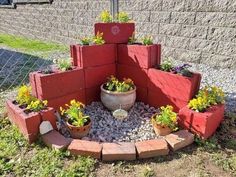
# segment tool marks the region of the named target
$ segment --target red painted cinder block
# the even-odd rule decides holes
[[[117,76],[121,81],[124,78],[131,78],[136,86],[143,87],[143,88],[147,87],[148,79],[148,74],[147,69],[145,69],[137,67],[125,65],[117,64]]]
[[[80,89],[79,91],[69,94],[65,96],[62,96],[55,98],[47,100],[48,101],[48,105],[49,107],[53,107],[55,110],[59,111],[61,106],[65,108],[65,104],[71,103],[69,102],[74,99],[83,103],[86,104],[85,94],[85,90],[84,89]]]
[[[40,113],[42,121],[49,121],[55,130],[57,130],[56,121],[55,110],[51,107],[47,107],[47,109],[41,111]]]
[[[47,100],[55,98],[76,92],[85,87],[84,74],[84,72],[82,68],[74,68],[73,70],[65,71],[66,72],[59,71],[55,71],[55,73],[49,74],[44,74],[37,72],[31,73],[30,76],[30,81],[32,88],[32,92],[37,95],[38,98],[43,100]]]
[[[85,90],[86,100],[86,104],[88,105],[92,103],[93,102],[101,101],[100,100],[100,92],[101,94],[100,86],[95,86],[97,87],[90,88],[86,88]]]
[[[128,43],[129,37],[131,37],[135,30],[135,24],[133,23],[96,23],[95,26],[95,34],[96,36],[97,32],[103,33],[103,37],[106,43],[110,43],[114,44],[121,43]]]
[[[117,60],[119,64],[124,64],[126,65],[139,67],[147,69],[148,68],[154,67],[159,64],[160,64],[160,57],[161,53],[160,48],[160,44],[148,45],[149,46],[141,45],[133,45],[119,44],[118,47],[118,60]]]
[[[191,131],[191,132],[195,133],[199,135],[204,139],[206,139],[213,135],[218,127],[222,121],[224,117],[225,104],[220,104],[211,107],[205,112],[203,113],[197,112],[190,109],[186,106],[179,111],[178,115],[179,117],[178,122],[180,126]]]
[[[99,66],[95,67],[92,67],[84,69],[85,75],[85,88],[91,88],[102,85],[102,84],[106,82],[108,77],[110,77],[112,75],[116,75],[116,65],[114,64],[110,64],[108,65]]]
[[[30,74],[29,72],[29,77],[30,85],[32,89],[32,95],[36,97],[37,97],[37,90],[36,83],[34,77],[35,79],[35,75],[39,72],[31,72]]]
[[[183,100],[179,98],[175,98],[167,95],[163,93],[160,89],[157,88],[155,91],[151,90],[148,90],[148,103],[149,105],[157,108],[163,106],[172,105],[174,109],[175,112],[177,112],[182,108],[188,104],[188,100]]]
[[[140,101],[146,104],[148,103],[148,89],[147,88],[139,87],[135,87],[137,88],[136,93],[136,100],[139,101]]]
[[[117,48],[116,44],[106,44],[102,45],[93,45],[89,46],[83,45],[71,45],[70,48],[71,52],[71,56],[73,60],[73,64],[74,66],[78,66],[84,68],[96,66],[101,66],[103,65],[115,63],[116,59]]]

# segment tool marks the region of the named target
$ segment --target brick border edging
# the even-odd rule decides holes
[[[61,134],[62,141],[69,144],[62,146],[66,148],[71,154],[76,155],[89,156],[96,159],[103,161],[113,161],[122,160],[127,161],[150,158],[161,156],[168,155],[170,151],[175,151],[183,148],[193,143],[194,139],[194,135],[186,130],[181,130],[170,134],[162,138],[158,139],[147,140],[138,142],[119,142],[115,143],[105,142],[101,143],[93,141],[74,139],[68,143],[68,141],[65,141],[65,137]],[[57,145],[53,144],[55,141],[49,131],[48,135],[42,135],[45,136],[52,137],[51,144],[49,138],[42,138],[48,140],[44,143],[48,145],[48,146],[56,148]],[[55,134],[55,130],[51,133]],[[61,133],[56,131],[59,135]],[[57,141],[58,142],[61,140]]]

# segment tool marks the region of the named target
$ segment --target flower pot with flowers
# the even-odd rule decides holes
[[[116,45],[114,44],[105,44],[104,35],[104,33],[98,31],[94,37],[90,37],[80,38],[80,43],[75,45],[70,45],[71,56],[73,60],[72,62],[74,66],[78,66],[84,68],[96,66],[100,66],[102,65],[115,63],[116,57]]]
[[[190,71],[191,65],[185,64],[177,66],[173,66],[173,65],[168,59],[156,68],[149,68],[148,73],[149,78],[148,85],[149,92],[148,101],[150,105],[158,107],[166,105],[172,105],[175,111],[179,111],[183,107],[188,104],[189,100],[193,98],[199,89],[201,78],[201,74]]]
[[[153,40],[152,36],[144,36],[140,43],[138,41],[133,34],[129,39],[128,45],[126,44],[119,44],[118,47],[118,63],[120,64],[124,64],[128,65],[135,66],[147,69],[153,67],[160,64],[161,49],[161,45],[159,44],[153,44]]]
[[[103,11],[100,15],[99,20],[102,22],[100,23],[96,23],[95,26],[95,34],[97,34],[97,32],[101,32],[104,34],[104,38],[107,44],[108,43],[116,44],[119,43],[128,43],[129,37],[131,37],[135,30],[135,24],[131,22],[131,20],[126,12],[119,12],[114,19],[108,11]]]
[[[128,110],[134,105],[136,98],[136,87],[131,79],[124,79],[123,81],[119,81],[116,77],[112,76],[110,76],[107,82],[101,85],[101,100],[104,106],[109,109],[109,110],[114,111],[121,108],[121,109]]]
[[[201,89],[197,95],[194,99],[190,100],[189,104],[180,110],[178,115],[179,117],[179,124],[183,127],[202,137],[203,139],[207,139],[208,137],[212,136],[223,119],[224,117],[224,111],[225,107],[224,102],[224,98],[225,98],[223,90],[217,87],[213,86],[207,86],[202,89]]]
[[[69,106],[67,103],[66,106],[67,107],[66,109],[60,108],[61,112],[61,114],[66,121],[70,134],[72,138],[81,138],[87,135],[89,132],[91,128],[91,124],[92,124],[90,117],[84,114],[84,104],[80,102],[75,100],[71,100]]]
[[[169,105],[165,106],[162,106],[160,109],[160,113],[157,113],[152,116],[151,120],[154,130],[157,135],[164,136],[169,134],[174,131],[178,130],[177,117],[177,113],[173,112],[173,107]]]

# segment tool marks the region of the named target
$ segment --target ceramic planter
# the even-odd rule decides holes
[[[208,138],[214,134],[217,128],[223,120],[224,116],[225,105],[223,104],[218,104],[220,105],[213,106],[208,109],[204,112],[202,113],[194,111],[190,109],[186,106],[180,110],[178,114],[179,118],[178,121],[180,126],[191,131],[192,132],[197,134],[203,138],[203,139],[207,139]]]
[[[119,64],[124,64],[126,65],[139,67],[147,69],[150,68],[157,66],[159,64],[160,64],[161,49],[161,45],[160,44],[148,45],[149,46],[141,45],[133,45],[119,44],[118,47],[118,60],[117,60]]]
[[[78,127],[74,126],[67,122],[67,124],[71,137],[74,138],[79,139],[85,137],[89,132],[91,128],[92,123],[91,120],[91,119],[89,119],[89,123],[87,125],[80,127]]]
[[[129,37],[131,37],[135,30],[135,24],[133,23],[96,23],[95,26],[95,34],[96,36],[97,32],[103,33],[103,37],[106,43],[118,44],[119,43],[128,43]]]
[[[151,119],[151,120],[153,127],[154,130],[157,135],[161,136],[165,136],[171,133],[172,131],[169,127],[165,126],[162,126],[156,123],[156,120],[155,122],[154,117],[158,114],[154,114]]]
[[[148,74],[149,78],[148,83],[148,103],[153,106],[158,107],[162,106],[171,105],[174,107],[174,111],[179,111],[182,107],[186,106],[190,99],[192,99],[198,91],[200,86],[201,76],[201,74],[197,73],[193,73],[192,77],[187,77],[180,75],[162,71],[157,69],[151,68],[152,69],[148,69]]]
[[[120,108],[125,109],[123,110],[128,110],[134,105],[136,98],[136,86],[133,90],[126,92],[115,92],[109,91],[104,89],[103,85],[101,85],[101,101],[105,107],[112,111],[114,111]]]
[[[73,60],[73,64],[74,66],[78,66],[84,68],[96,66],[101,66],[103,65],[115,63],[116,59],[116,48],[117,50],[116,44],[105,44],[103,45],[90,45],[92,46],[86,45],[71,45],[70,48],[71,53],[71,57]]]

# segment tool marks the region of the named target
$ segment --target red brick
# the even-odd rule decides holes
[[[73,62],[74,66],[78,66],[84,68],[92,67],[97,66],[101,66],[115,63],[116,59],[116,44],[105,44],[103,45],[97,45],[87,46],[77,45],[73,45],[70,47],[71,51],[71,57],[73,58]]]
[[[49,107],[45,110],[42,110],[40,113],[42,120],[43,121],[49,121],[55,130],[57,130],[56,121],[55,110],[53,108]]]
[[[193,143],[194,139],[194,135],[186,130],[181,130],[179,131],[174,133],[168,134],[170,135],[165,136],[165,139],[169,145],[172,150],[175,151],[179,149],[183,148]]]
[[[99,159],[101,158],[102,146],[102,145],[96,142],[74,139],[69,146],[68,149],[72,154],[76,155],[89,156],[94,158]]]
[[[85,87],[84,77],[84,73],[83,69],[79,68],[75,68],[75,69],[63,72],[61,71],[55,71],[55,73],[49,74],[35,73],[31,74],[31,79],[30,83],[32,84],[32,91],[35,95],[36,92],[38,98],[43,100],[47,100],[56,98],[79,91]],[[32,80],[34,77],[34,83]]]
[[[53,148],[62,150],[63,149],[67,148],[71,142],[72,141],[68,138],[66,138],[57,131],[55,130],[53,130],[46,134],[42,135],[42,139],[44,143],[48,146]]]
[[[116,65],[114,64],[110,64],[108,65],[93,67],[88,68],[84,69],[85,71],[85,88],[92,88],[98,86],[100,86],[108,80],[106,79],[112,75],[116,75]]]
[[[135,160],[136,158],[136,152],[134,143],[130,143],[121,142],[117,143],[103,143],[102,158],[105,161],[125,160]]]
[[[96,23],[94,27],[96,36],[97,32],[103,33],[103,37],[106,43],[110,43],[114,44],[119,43],[128,43],[129,37],[131,37],[135,30],[135,24],[133,23]]]
[[[136,100],[139,101],[144,102],[146,105],[148,102],[148,89],[146,88],[141,87],[137,87],[136,93],[137,97]]]
[[[208,138],[214,134],[217,128],[223,120],[224,116],[225,106],[224,104],[220,104],[211,107],[208,109],[203,113],[194,111],[188,108],[187,106],[181,109],[178,114],[179,117],[178,122],[180,126],[192,132],[197,134],[203,138],[203,139],[207,139]]]
[[[100,86],[95,86],[97,87],[89,88],[85,89],[86,99],[86,104],[88,105],[95,101],[100,101],[100,92],[101,94]]]
[[[35,80],[35,75],[39,72],[32,72],[30,73],[29,74],[29,79],[32,90],[32,95],[36,97],[37,97],[37,88]]]
[[[138,142],[135,143],[136,148],[138,153],[138,157],[139,159],[155,157],[157,156],[168,155],[169,151],[168,146],[166,141],[162,139],[152,139],[154,140],[149,140]]]
[[[119,44],[118,47],[118,63],[127,65],[132,66],[140,67],[145,69],[157,66],[157,64],[160,64],[159,58],[160,52],[159,48],[157,44],[151,45],[145,46],[147,45],[135,45]]]
[[[148,79],[148,74],[147,69],[140,68],[132,66],[117,64],[117,76],[121,81],[124,78],[131,78],[134,82],[135,85],[139,87],[143,87],[143,88],[147,87]]]

